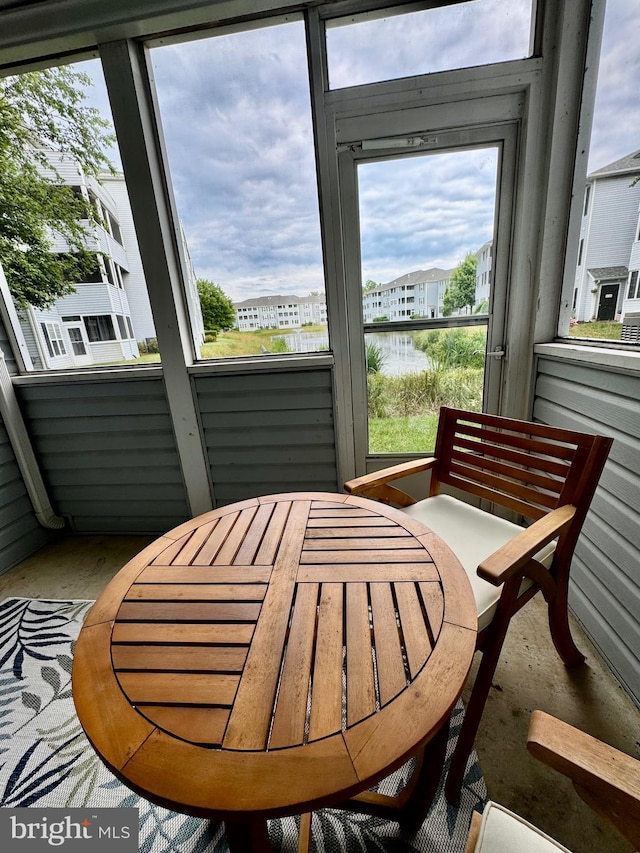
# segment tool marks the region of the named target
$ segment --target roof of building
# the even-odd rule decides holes
[[[637,150],[591,173],[587,176],[588,180],[595,178],[628,174],[640,174],[640,150]]]
[[[439,268],[431,268],[428,270],[419,270],[405,274],[389,282],[380,284],[368,291],[368,293],[375,293],[385,291],[392,287],[403,286],[434,282],[448,279],[452,271]]]
[[[326,301],[324,294],[310,295],[300,297],[292,293],[287,295],[258,296],[243,301],[234,303],[234,308],[251,307],[274,307],[285,304],[314,304],[322,304]]]
[[[593,279],[598,281],[623,278],[626,278],[628,274],[628,268],[625,266],[612,266],[608,267],[591,268],[587,270],[592,277]]]

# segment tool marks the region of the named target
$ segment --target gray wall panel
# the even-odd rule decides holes
[[[539,358],[533,411],[534,419],[550,424],[613,436],[614,443],[577,547],[572,569],[570,600],[572,609],[592,640],[609,662],[613,670],[636,702],[640,704],[640,548],[640,377],[591,364],[578,364],[546,356]]]
[[[163,383],[160,378],[137,378],[131,381],[111,380],[103,376],[88,382],[67,381],[19,386],[17,392],[55,511],[68,519],[72,529],[83,532],[162,533],[189,518],[183,481],[168,412]]]
[[[4,572],[53,539],[53,532],[42,527],[37,520],[23,482],[5,427],[0,420],[0,573]]]
[[[198,377],[194,381],[217,504],[221,505],[250,497],[292,490],[334,491],[338,490],[333,413],[331,369],[322,369]]]

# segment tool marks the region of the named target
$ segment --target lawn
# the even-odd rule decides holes
[[[234,330],[219,332],[215,342],[202,344],[200,355],[201,360],[224,358],[228,358],[286,352],[282,342],[278,342],[271,340],[282,335],[301,331],[306,332],[318,333],[326,332],[326,324],[286,330],[265,329],[248,332]],[[113,364],[122,364],[131,365],[161,362],[161,355],[157,354],[142,354],[135,360],[124,360]]]
[[[374,454],[379,453],[419,453],[430,452],[434,450],[438,418],[438,412],[415,415],[379,418],[369,418],[369,452]]]
[[[600,339],[621,340],[621,335],[622,323],[611,321],[591,321],[589,322],[580,323],[571,327],[569,333],[570,337],[596,338]]]

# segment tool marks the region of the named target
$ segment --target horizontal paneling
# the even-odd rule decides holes
[[[594,186],[592,213],[588,241],[587,267],[627,266],[629,259],[629,248],[634,239],[640,193],[637,188],[630,187],[633,179],[629,174],[597,180]],[[616,222],[616,227],[611,227],[612,222]]]
[[[196,377],[195,386],[217,503],[221,505],[249,497],[292,490],[337,491],[337,480],[331,378],[331,370],[317,370],[246,374],[238,376]]]
[[[605,369],[597,365],[574,364],[564,360],[541,357],[538,362],[534,408],[534,418],[545,423],[613,436],[614,443],[577,547],[572,569],[570,601],[575,614],[635,701],[640,704],[640,588],[640,391],[640,377]]]
[[[34,513],[4,425],[0,419],[0,574],[28,556],[52,539],[53,533],[40,525]]]
[[[162,381],[158,378],[113,381],[98,377],[93,381],[20,386],[17,390],[21,405],[56,513],[68,518],[74,530],[85,532],[116,532],[161,533],[184,521],[189,516],[185,490]]]
[[[4,356],[8,372],[12,375],[18,372],[17,365],[12,350],[4,325],[1,321],[0,323],[0,351]]]

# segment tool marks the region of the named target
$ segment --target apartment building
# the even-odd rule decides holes
[[[327,309],[324,295],[318,293],[302,297],[291,295],[258,296],[235,304],[237,328],[241,331],[248,331],[265,328],[283,329],[299,327],[306,324],[327,324]]]
[[[95,262],[86,280],[73,282],[75,291],[46,308],[31,306],[18,311],[19,326],[14,328],[27,370],[62,370],[91,365],[133,361],[140,356],[140,347],[155,338],[155,328],[126,185],[123,174],[102,173],[98,180],[85,174],[76,161],[57,152],[46,151],[51,168],[43,171],[48,178],[72,187],[91,207],[94,220],[84,219],[86,249],[94,254]],[[195,276],[184,234],[181,229],[183,265],[189,310],[193,318],[192,327],[196,346],[203,342],[204,332]],[[52,252],[62,253],[70,250],[62,236],[51,233]]]
[[[640,310],[640,297],[638,282],[640,266],[640,226],[639,222],[640,184],[640,151],[636,151],[589,174],[586,182],[572,306],[573,315],[578,322],[594,320],[621,320],[624,314]]]

